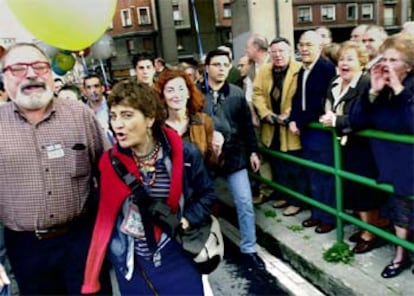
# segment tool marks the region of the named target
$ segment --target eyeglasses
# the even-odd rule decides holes
[[[35,74],[40,76],[45,74],[49,72],[51,67],[49,63],[47,62],[35,61],[37,62],[29,63],[19,63],[11,65],[4,67],[3,72],[10,71],[13,76],[20,78],[25,77],[30,66],[33,70]]]
[[[209,64],[210,66],[219,67],[223,67],[227,68],[231,65],[228,63],[221,63],[215,62],[217,63],[213,63]]]

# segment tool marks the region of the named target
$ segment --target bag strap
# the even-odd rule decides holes
[[[130,188],[132,192],[132,193],[137,192],[137,191],[142,185],[135,176],[130,173],[122,162],[117,158],[113,155],[113,152],[111,148],[109,151],[109,155],[111,162],[112,165],[114,169],[118,175]]]
[[[134,197],[134,202],[138,204],[147,198],[147,202],[149,214],[159,222],[158,225],[165,231],[170,234],[174,237],[180,225],[180,222],[177,218],[172,212],[170,207],[165,203],[158,201],[152,201],[149,197],[146,191],[136,177],[128,171],[124,164],[117,158],[113,154],[112,148],[109,152],[111,163],[114,169],[118,175],[128,186],[131,190]],[[139,190],[140,194],[136,194]]]

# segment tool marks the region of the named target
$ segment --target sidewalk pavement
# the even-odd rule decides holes
[[[327,295],[366,296],[391,296],[395,295],[404,296],[414,295],[414,276],[410,269],[404,271],[398,277],[391,279],[383,279],[380,274],[383,269],[393,259],[394,247],[389,244],[374,250],[366,254],[356,255],[350,264],[334,263],[326,262],[323,258],[323,252],[332,246],[336,241],[336,235],[335,230],[325,234],[316,234],[313,228],[303,228],[300,223],[311,215],[308,209],[292,217],[286,217],[282,215],[283,209],[273,209],[270,201],[255,208],[258,243],[266,249],[269,253],[276,254],[302,276]],[[216,191],[220,201],[235,211],[231,196],[225,183],[219,179],[216,182]],[[346,225],[344,231],[346,239],[357,230],[354,225]],[[226,219],[233,215],[228,212],[220,211],[221,217],[234,223],[234,218]],[[291,291],[290,295],[301,295]],[[345,240],[352,247],[353,243]]]

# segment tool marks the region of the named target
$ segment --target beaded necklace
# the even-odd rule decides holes
[[[143,177],[142,174],[139,176],[139,180],[142,184],[147,186],[151,186],[154,184],[156,177],[156,163],[161,146],[161,145],[158,141],[153,147],[151,151],[147,154],[142,156],[138,156],[134,151],[133,156],[134,160],[139,169],[141,169],[150,176],[150,180],[146,183]]]

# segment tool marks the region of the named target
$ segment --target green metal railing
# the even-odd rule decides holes
[[[311,123],[310,127],[327,131],[332,133],[333,145],[333,153],[334,163],[333,167],[307,160],[281,152],[262,147],[259,151],[272,157],[276,157],[334,175],[335,179],[335,196],[336,204],[335,208],[329,206],[291,189],[255,174],[251,174],[252,177],[270,186],[275,189],[329,213],[336,217],[336,233],[338,242],[342,242],[344,237],[344,221],[349,222],[373,233],[386,240],[399,245],[411,251],[414,251],[414,243],[409,242],[373,225],[366,223],[343,211],[343,193],[342,180],[343,178],[385,191],[389,193],[394,193],[393,186],[386,184],[378,184],[375,180],[342,170],[341,151],[341,147],[334,129],[324,127],[319,123]],[[414,136],[410,135],[398,135],[381,131],[373,130],[366,130],[355,133],[359,136],[382,139],[391,141],[414,144]],[[413,200],[414,197],[406,197]]]

